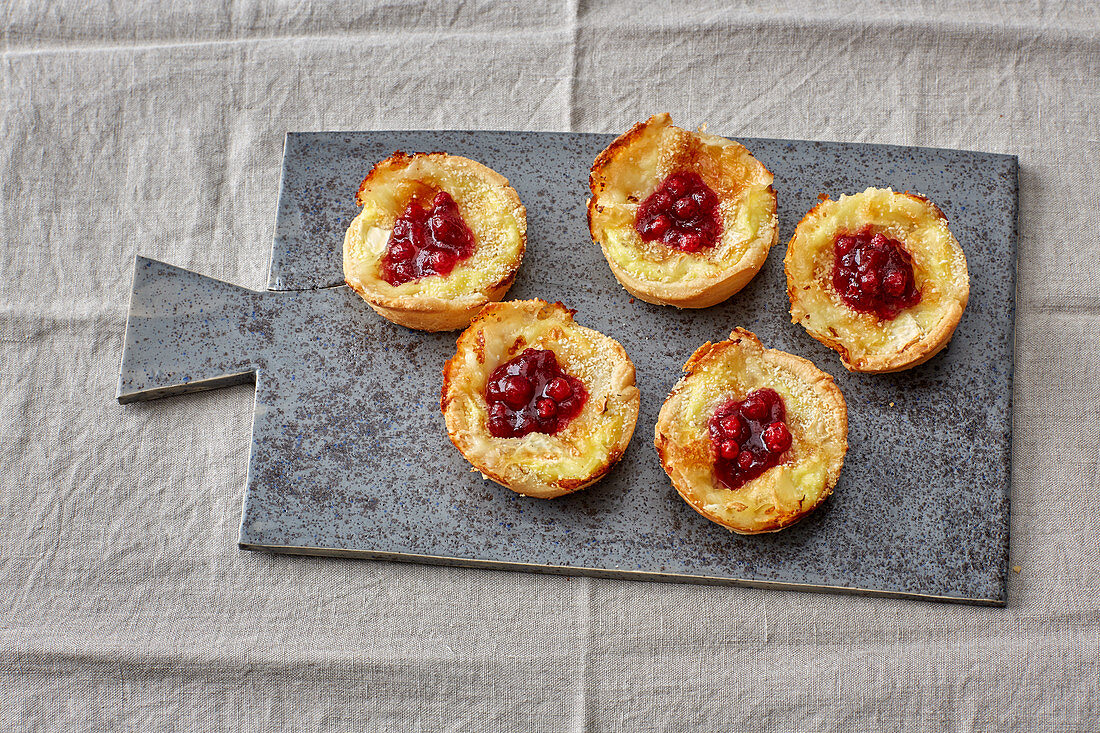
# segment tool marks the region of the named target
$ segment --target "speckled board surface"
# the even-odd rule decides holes
[[[588,166],[613,136],[514,132],[366,132],[362,133],[291,133],[287,137],[268,292],[249,291],[151,260],[138,258],[118,390],[121,403],[256,379],[256,404],[240,538],[245,548],[316,554],[336,554],[550,572],[870,593],[1004,605],[1008,552],[1017,192],[1015,156],[903,147],[738,138],[775,174],[780,223],[779,242],[759,276],[728,302],[703,311],[680,311],[629,300],[588,236],[584,215]],[[510,178],[529,212],[527,255],[509,297],[559,300],[578,311],[577,321],[619,339],[635,363],[642,400],[637,432],[623,459],[607,478],[584,492],[550,501],[523,498],[474,474],[448,440],[438,405],[441,367],[454,350],[455,333],[423,334],[385,322],[341,282],[342,234],[357,212],[353,194],[372,164],[396,150],[441,150],[476,158]],[[688,356],[702,342],[724,338],[734,326],[747,327],[769,345],[807,358],[835,377],[849,405],[850,450],[835,494],[805,521],[777,534],[741,537],[709,522],[687,507],[673,490],[651,445],[658,410]],[[928,363],[907,372],[876,376],[847,374],[834,354],[790,323],[781,258],[795,225],[821,194],[857,193],[871,184],[924,193],[944,211],[969,260],[971,300],[950,347]]]

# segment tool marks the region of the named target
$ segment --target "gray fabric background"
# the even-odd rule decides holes
[[[43,9],[35,2],[0,2],[0,244],[0,728],[7,730],[320,730],[439,731],[830,730],[1095,731],[1100,713],[1100,520],[1097,403],[1100,386],[1100,206],[1100,8],[1092,2],[919,4],[775,1],[763,9],[722,9],[681,2],[653,7],[545,2],[390,3],[350,10],[319,2],[137,3],[98,8],[63,0]],[[245,386],[122,408],[113,401],[133,259],[137,252],[254,289],[265,283],[285,130],[463,128],[614,132],[663,109],[681,123],[746,135],[955,147],[1020,155],[1021,179],[1012,549],[1009,608],[993,609],[839,596],[552,577],[371,562],[290,558],[238,551],[236,543],[250,429],[252,389]]]

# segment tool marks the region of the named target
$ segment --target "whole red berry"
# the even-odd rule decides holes
[[[508,406],[518,410],[527,404],[533,392],[532,384],[522,376],[514,375],[506,378],[503,382],[502,396],[504,401]]]
[[[561,402],[572,395],[572,389],[566,379],[558,377],[549,382],[546,388],[546,395],[556,401]]]
[[[719,453],[721,457],[727,460],[734,461],[737,459],[740,452],[740,449],[736,442],[732,440],[726,440],[721,443],[719,449]]]
[[[751,395],[742,403],[741,410],[742,415],[747,418],[753,420],[760,420],[764,418],[767,413],[767,406],[764,400],[755,395]]]
[[[554,416],[558,412],[558,407],[552,399],[544,398],[537,401],[537,411],[540,418],[548,419]]]
[[[792,437],[787,426],[783,423],[779,422],[774,422],[762,431],[762,440],[770,453],[781,453],[789,449],[792,443]]]

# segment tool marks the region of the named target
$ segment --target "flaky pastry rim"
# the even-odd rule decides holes
[[[654,446],[664,470],[677,492],[691,508],[709,520],[738,534],[748,535],[776,532],[791,526],[810,514],[830,496],[838,481],[848,447],[847,435],[848,431],[847,407],[842,393],[832,377],[804,358],[780,350],[766,348],[751,331],[738,327],[731,332],[729,339],[716,343],[706,342],[693,353],[683,367],[684,375],[673,388],[663,404],[654,428]],[[801,506],[798,511],[776,514],[770,523],[739,525],[708,509],[707,503],[700,498],[700,492],[717,486],[711,473],[711,483],[705,487],[697,486],[680,469],[686,462],[699,460],[673,439],[684,391],[692,380],[707,378],[705,367],[708,361],[718,358],[725,349],[746,350],[795,376],[799,381],[813,389],[827,423],[837,430],[832,436],[839,448],[839,454],[826,464],[826,482],[817,500],[811,506]],[[775,466],[736,490],[721,489],[732,493],[760,486],[774,485],[778,474]],[[796,425],[788,423],[796,442],[803,439]]]

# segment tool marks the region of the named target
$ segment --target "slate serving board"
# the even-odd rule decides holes
[[[630,302],[587,233],[584,211],[588,166],[613,135],[519,132],[288,133],[267,292],[249,291],[139,256],[136,267],[117,397],[122,403],[256,379],[256,405],[240,536],[242,548],[587,575],[861,593],[1004,606],[1008,553],[1017,197],[1016,156],[924,148],[739,138],[775,175],[780,224],[779,241],[760,274],[731,301],[699,312]],[[521,497],[474,474],[448,440],[438,405],[441,367],[454,351],[456,333],[424,334],[385,322],[342,283],[341,252],[344,230],[357,213],[354,192],[373,163],[396,151],[445,151],[478,159],[509,178],[528,210],[528,252],[509,297],[559,300],[578,311],[577,321],[619,339],[636,365],[642,399],[637,431],[622,461],[603,481],[578,494],[549,501]],[[808,358],[835,377],[849,405],[850,449],[835,494],[803,522],[777,534],[741,537],[703,519],[677,497],[652,448],[652,430],[661,404],[696,346],[724,338],[735,325],[753,330],[765,344]],[[944,211],[969,260],[971,303],[949,347],[929,363],[905,373],[877,376],[848,374],[835,355],[790,323],[781,258],[796,224],[822,194],[854,193],[872,185],[924,193]]]

